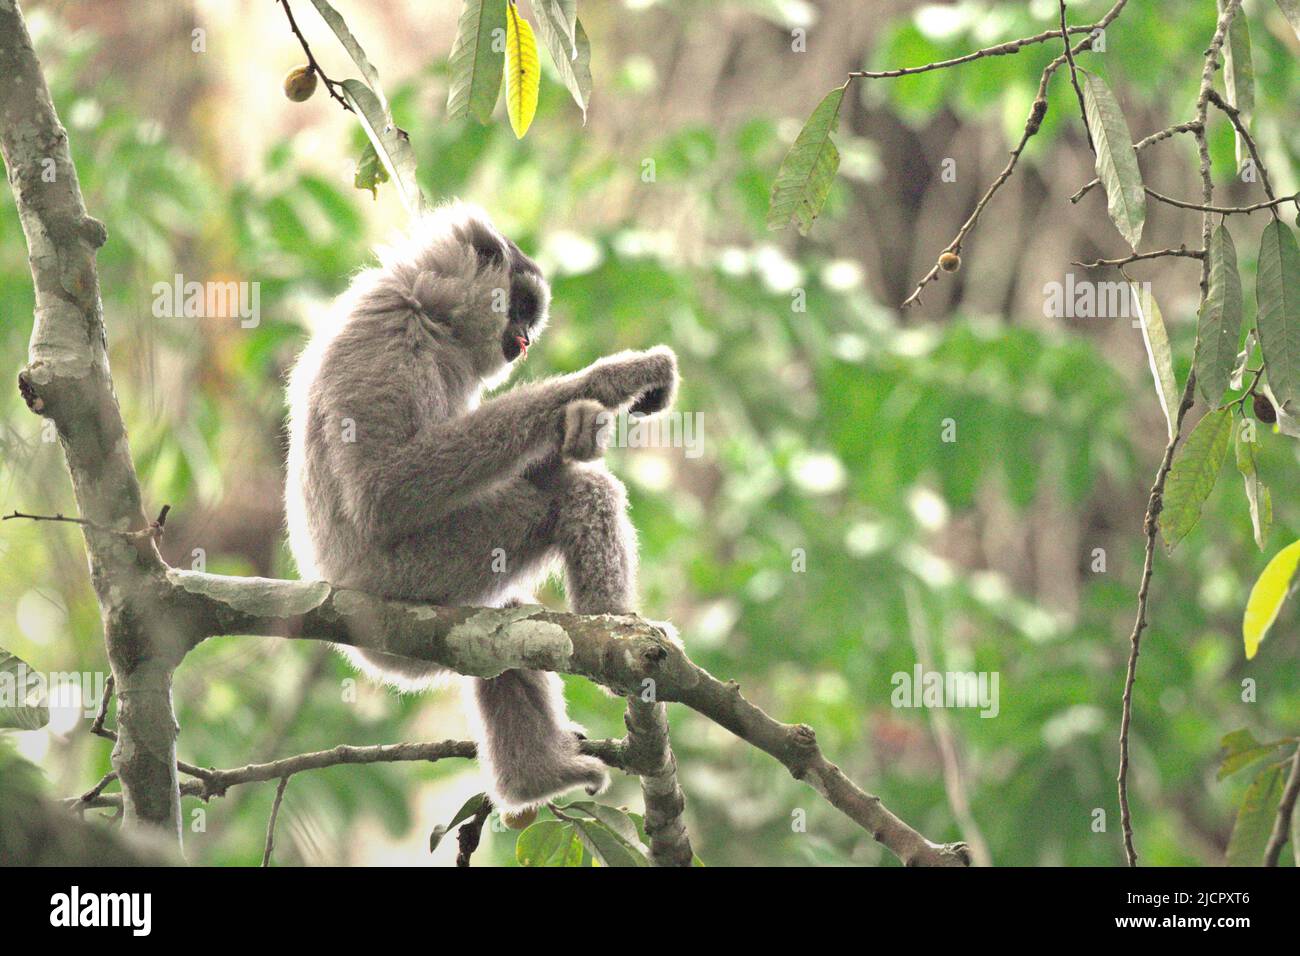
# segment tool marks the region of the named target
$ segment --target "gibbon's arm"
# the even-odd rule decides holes
[[[487,489],[522,474],[529,465],[558,454],[565,440],[566,413],[571,403],[591,400],[611,410],[635,403],[637,412],[653,413],[670,405],[676,384],[676,360],[670,349],[661,347],[645,352],[624,352],[601,360],[580,372],[518,387],[464,414],[424,425],[410,441],[388,449],[386,455],[356,462],[369,472],[365,484],[370,500],[360,513],[371,520],[384,539],[399,538],[465,505]]]

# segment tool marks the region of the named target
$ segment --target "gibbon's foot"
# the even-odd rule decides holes
[[[491,782],[490,795],[496,805],[507,811],[519,811],[580,787],[593,794],[605,789],[609,779],[605,764],[597,758],[582,754],[576,726],[565,714],[562,681],[553,673],[528,670],[509,670],[494,678],[473,680],[474,695],[481,722],[479,758]]]
[[[491,796],[494,802],[509,812],[516,813],[540,805],[573,789],[580,787],[590,796],[597,796],[609,786],[609,775],[604,763],[597,758],[580,755],[575,752],[558,763],[547,766],[534,765],[522,776],[513,774],[496,779]],[[574,750],[577,751],[577,741],[573,740]]]
[[[612,421],[612,417],[598,401],[582,399],[569,403],[565,410],[564,434],[562,448],[563,457],[570,460],[586,462],[601,457],[609,444]]]

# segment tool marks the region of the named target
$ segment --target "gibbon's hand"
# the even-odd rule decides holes
[[[564,459],[584,462],[594,460],[602,456],[608,446],[614,417],[597,400],[581,399],[569,403],[565,410],[564,431],[561,450]]]
[[[591,397],[610,410],[631,404],[631,411],[638,414],[650,414],[666,409],[672,402],[678,381],[676,357],[672,350],[663,345],[644,352],[623,352],[598,361],[587,371],[587,382]]]

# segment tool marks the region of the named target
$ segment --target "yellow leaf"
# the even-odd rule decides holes
[[[1290,588],[1300,562],[1300,541],[1295,541],[1272,558],[1253,587],[1246,607],[1243,624],[1243,635],[1247,659],[1253,659],[1261,642],[1276,619]]]
[[[507,51],[506,62],[507,108],[509,120],[517,138],[522,139],[532,122],[536,112],[540,86],[540,67],[535,38],[530,24],[520,13],[513,1],[507,9]]]

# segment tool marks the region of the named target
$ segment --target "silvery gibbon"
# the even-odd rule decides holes
[[[290,438],[286,498],[290,547],[301,575],[386,597],[453,606],[503,606],[534,602],[533,591],[557,564],[562,569],[568,601],[577,614],[633,612],[637,553],[623,486],[600,462],[608,439],[610,414],[623,409],[650,415],[671,405],[677,386],[676,355],[666,347],[610,355],[575,373],[520,386],[486,399],[484,393],[502,384],[540,334],[548,318],[550,289],[538,266],[473,206],[454,202],[426,215],[398,244],[379,250],[379,266],[361,271],[335,304],[332,320],[314,334],[290,375]],[[509,670],[494,678],[465,680],[479,749],[494,801],[505,810],[524,810],[578,785],[596,794],[608,783],[603,763],[580,752],[581,728],[568,720],[560,678],[544,671]],[[344,646],[342,650],[359,668],[403,690],[424,690],[448,672],[436,665]]]

